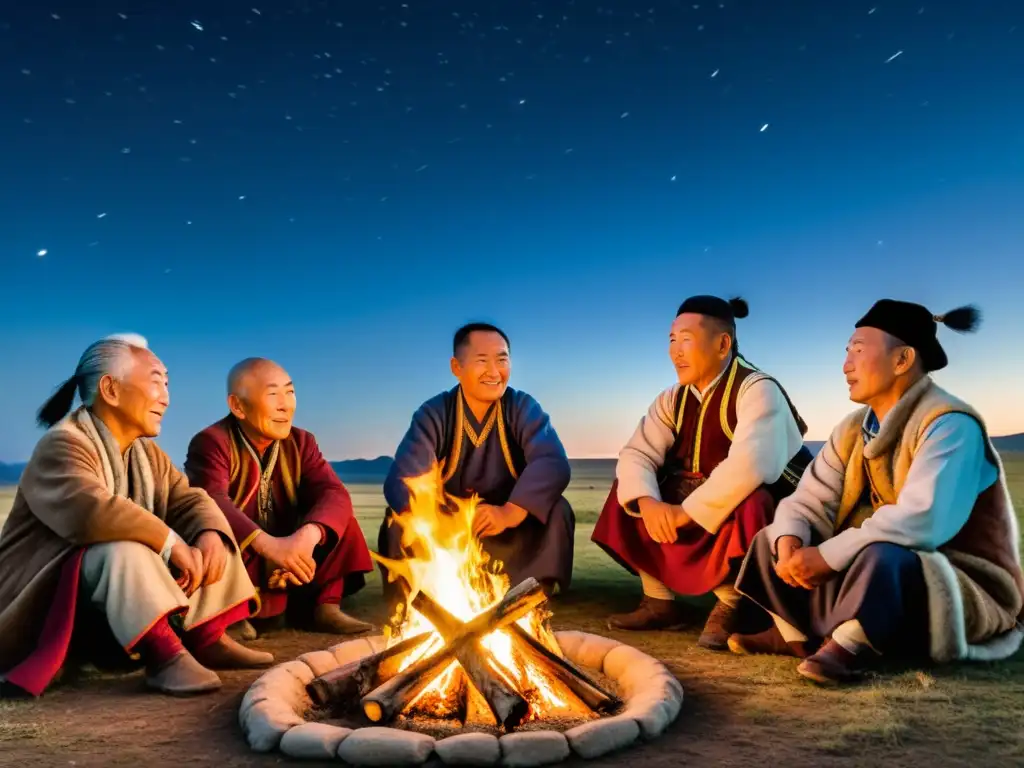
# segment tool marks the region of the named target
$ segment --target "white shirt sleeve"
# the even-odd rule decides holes
[[[651,497],[660,501],[661,497],[657,479],[657,471],[665,462],[666,456],[675,441],[675,426],[673,421],[675,400],[681,389],[677,384],[662,392],[649,408],[648,412],[640,421],[633,435],[620,452],[616,468],[618,487],[617,495],[620,505],[631,514],[638,514],[628,506],[641,497]]]
[[[828,565],[837,571],[845,570],[864,547],[877,542],[888,542],[916,550],[933,551],[953,538],[967,522],[979,494],[998,478],[998,470],[986,459],[985,442],[980,425],[968,414],[950,413],[935,419],[929,426],[912,461],[906,480],[895,504],[880,506],[859,528],[846,530],[821,544],[819,550]]]
[[[832,531],[840,503],[845,477],[845,466],[835,446],[835,442],[840,436],[838,427],[816,455],[803,474],[794,492],[780,501],[776,508],[773,522],[765,529],[774,553],[779,539],[785,536],[796,536],[805,546],[810,544],[812,530]]]
[[[173,530],[169,530],[168,535],[160,551],[160,555],[165,564],[169,564],[171,552],[176,543],[181,539]]]
[[[727,457],[711,471],[705,482],[693,491],[682,504],[684,512],[708,532],[715,533],[740,503],[762,484],[769,484],[778,480],[789,461],[802,447],[803,439],[789,405],[778,384],[766,377],[759,377],[743,387],[737,395],[737,423]]]

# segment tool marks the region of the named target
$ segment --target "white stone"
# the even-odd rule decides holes
[[[640,726],[636,720],[628,716],[618,715],[618,716],[590,721],[571,729],[564,734],[572,749],[583,758],[592,759],[633,744],[640,737]]]
[[[344,739],[353,732],[352,729],[322,723],[308,722],[293,727],[284,734],[280,742],[280,749],[286,755],[292,758],[329,760],[335,758],[339,746]]]
[[[448,765],[487,766],[497,764],[501,758],[501,748],[498,738],[492,735],[483,733],[466,733],[449,737],[437,742],[435,746],[435,750],[439,758]]]
[[[387,642],[386,638],[382,635],[375,635],[364,638],[369,644],[371,648],[371,653],[379,653],[385,649]]]
[[[626,697],[630,696],[633,692],[641,690],[646,686],[648,680],[668,670],[665,666],[646,654],[630,646],[622,645],[609,651],[603,659],[602,670],[604,674],[618,683]]]
[[[269,670],[253,683],[247,695],[252,703],[261,700],[274,700],[286,705],[299,715],[303,713],[313,704],[306,690],[306,686],[313,678],[312,670],[304,663],[296,660],[279,665]]]
[[[574,631],[557,631],[555,636],[566,657],[576,665],[602,670],[604,658],[612,650],[622,645],[619,641],[609,638],[584,632]]]
[[[325,650],[309,652],[299,656],[297,660],[303,662],[310,668],[313,673],[314,677],[318,677],[339,667],[336,656],[330,652]]]
[[[361,659],[370,655],[374,652],[372,647],[366,638],[358,638],[358,639],[346,641],[336,645],[328,649],[335,657],[339,666],[343,666],[354,661]]]
[[[649,740],[659,736],[678,716],[681,709],[683,697],[681,688],[675,678],[667,673],[652,679],[645,689],[637,692],[628,699],[627,704],[620,716],[633,718],[640,727],[643,738]]]
[[[571,752],[565,736],[561,733],[554,731],[527,731],[507,734],[499,738],[503,765],[530,768],[560,762],[568,757]]]
[[[356,730],[342,741],[337,752],[338,758],[353,766],[394,766],[419,765],[425,762],[433,753],[435,741],[432,737],[420,733],[384,727],[368,727]]]
[[[242,724],[249,745],[255,752],[270,752],[278,746],[283,735],[293,727],[303,724],[304,720],[285,703],[272,699],[267,699],[254,704],[246,711]]]

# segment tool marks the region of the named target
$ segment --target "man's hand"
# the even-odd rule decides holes
[[[220,534],[215,531],[208,530],[201,533],[196,541],[196,547],[202,554],[202,559],[205,572],[202,579],[202,586],[216,584],[222,577],[225,571],[228,553]]]
[[[821,555],[818,547],[799,547],[793,551],[785,562],[776,566],[776,572],[782,580],[791,586],[812,589],[834,577],[836,573],[827,563]]]
[[[189,547],[184,541],[179,538],[172,547],[168,562],[175,567],[179,573],[175,580],[178,585],[187,596],[191,596],[201,585],[203,576],[203,555],[198,548]]]
[[[302,526],[292,535],[285,537],[275,537],[263,532],[254,539],[251,545],[256,552],[265,558],[282,571],[291,573],[303,584],[309,583],[315,575],[316,567],[313,552],[321,537],[320,529],[314,525],[308,524]]]
[[[472,533],[478,538],[495,536],[510,528],[514,528],[521,524],[528,514],[526,510],[514,504],[508,504],[497,506],[486,504],[478,504],[472,525]]]
[[[776,545],[777,551],[777,561],[774,567],[777,575],[788,585],[794,587],[800,587],[800,585],[791,575],[789,571],[788,563],[793,553],[803,546],[803,542],[799,537],[791,535],[787,535],[779,538]]]
[[[674,543],[677,539],[677,517],[682,509],[650,497],[643,497],[638,500],[639,508],[643,522],[649,534],[654,541],[665,544]]]

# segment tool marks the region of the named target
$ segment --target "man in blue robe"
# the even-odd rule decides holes
[[[459,329],[454,336],[451,370],[460,384],[426,401],[413,416],[383,487],[388,507],[378,538],[378,552],[393,560],[403,558],[401,526],[392,522],[393,511],[408,512],[410,493],[406,481],[423,475],[438,466],[446,495],[461,498],[480,497],[471,528],[492,560],[501,561],[513,587],[530,576],[541,582],[549,594],[569,588],[573,564],[574,512],[562,494],[570,482],[570,467],[565,450],[546,413],[532,396],[508,387],[511,365],[508,335],[492,325],[474,322]]]

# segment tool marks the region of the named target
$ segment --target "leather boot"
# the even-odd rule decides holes
[[[171,660],[159,668],[146,671],[146,686],[163,693],[180,696],[192,695],[210,692],[221,688],[222,683],[217,674],[199,663],[191,654],[183,650]]]
[[[719,600],[711,612],[698,639],[698,646],[711,650],[720,651],[727,649],[730,636],[735,632],[738,615],[738,608],[728,605]]]
[[[851,682],[858,680],[863,676],[863,665],[859,663],[859,655],[849,651],[835,641],[831,639],[814,654],[803,660],[797,668],[798,673],[804,677],[820,685],[828,686]]]
[[[314,631],[340,635],[358,634],[376,629],[373,625],[359,620],[343,612],[338,604],[322,604],[315,607],[313,619],[313,627]]]
[[[773,655],[790,656],[803,659],[808,657],[810,653],[806,642],[800,641],[786,642],[774,622],[770,629],[754,634],[732,634],[728,640],[728,647],[734,653],[741,655]]]
[[[610,629],[637,631],[672,629],[681,626],[684,622],[683,612],[674,600],[667,600],[649,597],[645,595],[637,608],[631,613],[614,615],[608,618],[607,624]]]
[[[271,666],[274,662],[274,656],[268,652],[251,649],[241,645],[225,633],[215,642],[203,648],[194,651],[194,655],[199,662],[212,669],[240,669],[259,668]]]
[[[247,620],[243,620],[231,626],[228,630],[232,637],[242,641],[253,641],[258,639],[258,633],[254,626]]]

